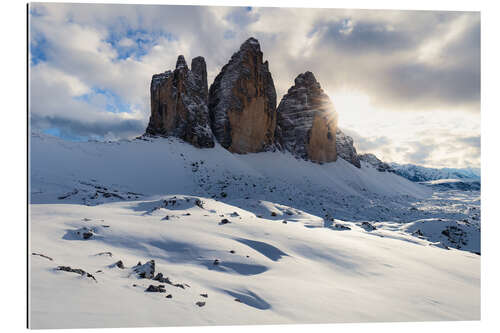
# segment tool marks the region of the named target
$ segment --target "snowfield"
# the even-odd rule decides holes
[[[411,182],[393,173],[379,172],[365,163],[358,169],[341,159],[334,163],[318,165],[278,152],[241,155],[232,154],[217,145],[214,149],[198,149],[174,139],[133,140],[107,143],[93,142],[68,142],[47,135],[32,134],[30,145],[30,324],[32,328],[68,328],[349,322],[453,320],[479,320],[480,314],[480,191],[443,190]]]

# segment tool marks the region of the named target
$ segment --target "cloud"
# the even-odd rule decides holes
[[[480,149],[481,144],[481,140],[480,136],[470,136],[468,137],[463,137],[456,139],[459,141],[465,144],[466,145],[476,149]]]
[[[67,137],[76,136],[88,137],[109,135],[124,137],[142,134],[149,117],[149,83],[152,75],[172,68],[178,55],[183,54],[187,59],[201,55],[206,58],[209,84],[243,41],[252,35],[258,39],[271,70],[279,98],[288,90],[297,74],[312,70],[327,93],[348,89],[366,95],[374,106],[397,114],[438,110],[443,114],[455,115],[457,111],[478,114],[480,99],[480,14],[472,12],[402,11],[285,8],[218,7],[180,6],[34,3],[30,5],[30,101],[32,126],[47,129],[58,127]],[[374,134],[361,131],[355,142],[361,150],[375,151],[387,158],[430,162],[442,158],[409,140],[395,137],[398,127],[408,128],[421,125],[386,122],[391,117],[377,119],[376,127],[385,131]],[[464,141],[455,141],[472,156],[476,152]],[[455,157],[464,163],[468,160],[464,157]],[[367,114],[362,118],[369,119],[375,115]],[[467,137],[479,134],[467,132]]]

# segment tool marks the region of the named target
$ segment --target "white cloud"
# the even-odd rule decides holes
[[[443,128],[462,137],[479,136],[479,54],[478,45],[479,13],[343,10],[288,8],[260,8],[173,6],[150,6],[83,4],[32,4],[30,8],[37,13],[30,18],[32,47],[43,50],[43,58],[31,66],[31,108],[33,122],[40,126],[61,126],[80,135],[113,135],[117,137],[140,134],[149,117],[149,85],[152,74],[172,68],[178,55],[182,54],[188,59],[201,55],[207,59],[209,84],[243,41],[252,35],[260,40],[264,56],[269,61],[279,100],[292,84],[295,77],[306,70],[313,71],[324,89],[331,95],[339,113],[341,126],[359,134],[362,141],[385,159],[403,161],[411,156],[417,156],[419,147],[412,143],[416,132],[424,130],[423,138],[437,138],[436,144],[444,146],[435,129]],[[457,142],[457,154],[436,148],[428,157],[428,163],[445,163],[443,156],[454,156],[458,163],[479,163],[479,159],[467,159],[474,153],[464,148],[465,142]],[[111,99],[94,91],[109,92],[128,107],[128,113],[111,113],[106,109]],[[350,105],[337,100],[347,90],[359,95],[359,101]],[[384,136],[395,146],[377,145]],[[439,117],[431,116],[423,111],[436,111]],[[89,94],[86,100],[77,97]]]

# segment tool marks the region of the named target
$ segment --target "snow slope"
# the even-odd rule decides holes
[[[108,143],[88,142],[82,143],[68,142],[46,135],[33,135],[31,139],[30,270],[30,323],[33,328],[51,328],[306,323],[443,320],[478,320],[480,315],[480,256],[471,252],[479,252],[480,202],[476,192],[436,191],[393,174],[379,172],[365,164],[359,169],[344,161],[318,165],[276,152],[242,155],[233,155],[218,146],[213,149],[198,149],[174,139],[137,140]],[[163,273],[158,279],[142,278],[137,274],[150,259],[155,261],[155,274]],[[150,285],[163,287],[164,292],[146,292]],[[459,226],[466,236],[455,230],[452,226]]]

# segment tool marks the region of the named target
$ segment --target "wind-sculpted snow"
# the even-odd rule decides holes
[[[162,207],[145,216],[138,208],[172,200],[175,196],[167,196],[154,201],[109,203],[96,206],[65,204],[34,204],[31,208],[32,250],[54,259],[48,260],[38,255],[31,256],[31,286],[32,325],[37,328],[102,327],[274,323],[306,323],[420,320],[470,320],[479,318],[479,256],[468,252],[450,249],[425,239],[375,224],[376,230],[366,231],[361,222],[337,221],[351,229],[340,231],[331,228],[307,227],[308,217],[286,224],[280,219],[259,218],[250,211],[209,198],[199,197],[206,207],[188,206],[182,210]],[[103,223],[109,226],[99,239],[78,242],[62,237],[68,229],[76,229]],[[79,274],[63,274],[55,270],[58,266],[76,268],[93,276],[95,281]],[[220,218],[229,218],[231,224],[219,225]],[[386,312],[386,308],[398,308],[397,312]],[[173,216],[167,222],[161,218],[165,215]],[[429,312],[429,302],[434,304]]]
[[[281,152],[235,155],[217,145],[211,150],[199,149],[173,138],[111,142],[68,142],[44,135],[31,136],[30,219],[31,322],[33,327],[44,328],[303,323],[443,320],[471,320],[479,318],[480,262],[480,196],[478,191],[437,191],[388,172],[380,172],[369,163],[361,162],[361,169],[341,159],[334,163],[314,164]],[[56,270],[60,266],[91,274],[95,279],[67,271]],[[141,275],[143,266],[154,261],[154,273]],[[98,199],[89,199],[97,191]]]

